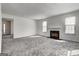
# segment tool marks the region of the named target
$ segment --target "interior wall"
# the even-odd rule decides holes
[[[1,52],[1,47],[2,45],[1,46],[2,42],[2,22],[1,11],[1,2],[0,4],[0,54]]]
[[[75,41],[79,42],[79,10],[75,11],[68,13],[63,14],[55,16],[48,17],[47,19],[39,20],[36,21],[37,25],[37,34],[39,34],[45,36],[50,36],[50,30],[52,29],[49,29],[50,27],[55,26],[60,26],[60,30],[59,28],[60,32],[60,39],[68,40]],[[66,17],[70,17],[71,16],[76,16],[76,28],[75,29],[76,33],[74,34],[65,34],[65,19]],[[47,30],[48,29],[49,30],[45,33],[43,33],[42,30],[42,22],[45,20],[47,20],[48,26]]]
[[[26,36],[35,35],[36,33],[36,25],[34,20],[32,20],[20,17],[14,17],[14,38],[25,37]]]

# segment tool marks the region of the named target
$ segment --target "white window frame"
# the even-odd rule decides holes
[[[3,31],[5,35],[5,24],[3,24]]]
[[[65,20],[65,34],[75,34],[75,30],[76,18],[77,17],[73,16],[71,17],[67,17]]]
[[[47,32],[47,21],[43,21],[42,26],[42,32]]]

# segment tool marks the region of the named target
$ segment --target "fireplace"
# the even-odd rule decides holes
[[[50,38],[59,39],[59,31],[50,31]]]

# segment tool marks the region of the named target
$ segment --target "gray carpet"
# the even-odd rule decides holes
[[[75,55],[73,56],[79,55],[79,43],[74,42],[70,42],[61,40],[56,40],[48,38],[37,36],[29,36],[31,37],[27,37],[15,39],[10,39],[12,38],[8,39],[10,38],[4,39],[3,40],[3,48],[2,46],[3,50],[2,48],[2,53],[8,54],[10,56],[68,56],[69,55],[70,56]]]

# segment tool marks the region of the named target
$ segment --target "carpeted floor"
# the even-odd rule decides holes
[[[15,39],[8,38],[6,39],[4,38],[3,40],[2,53],[4,53],[10,56],[70,56],[75,55],[73,56],[79,55],[79,43],[75,42],[71,42],[60,40],[56,40],[44,37],[38,36],[30,36],[28,37],[21,38]]]

